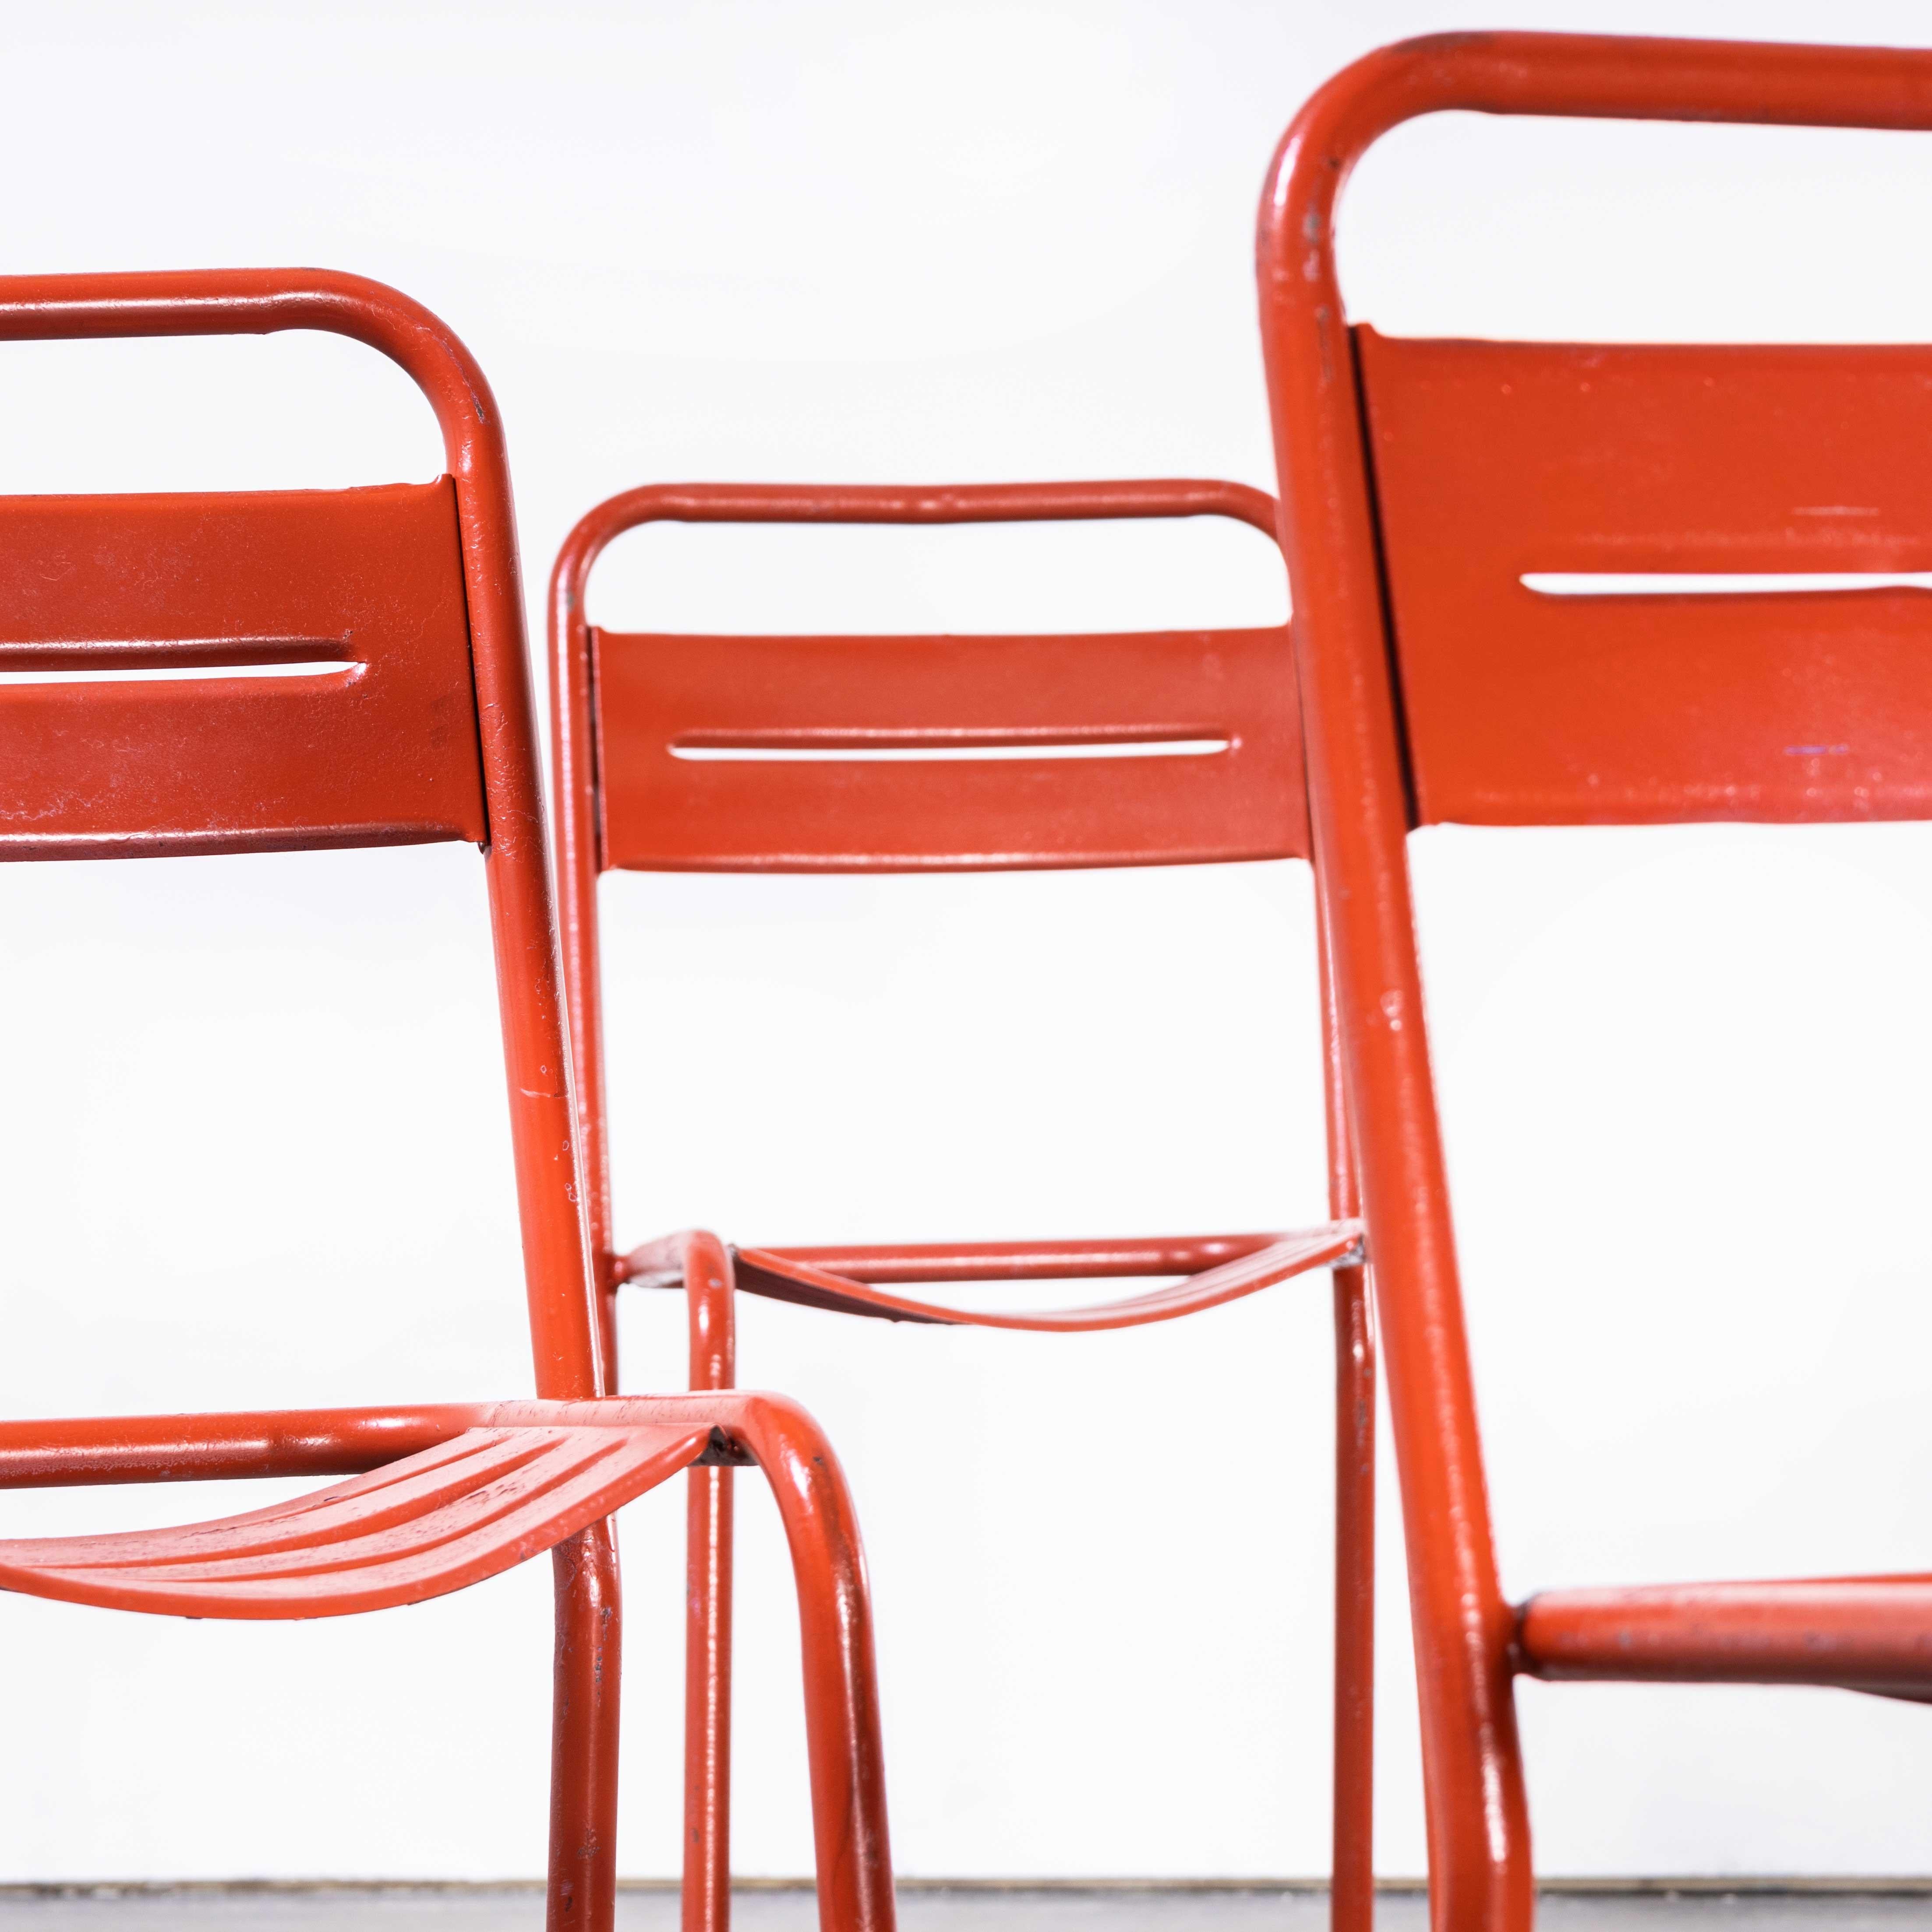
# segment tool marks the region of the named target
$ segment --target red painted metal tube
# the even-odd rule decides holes
[[[621,494],[593,508],[574,528],[559,553],[550,579],[549,623],[559,908],[569,1002],[578,1116],[586,1177],[590,1248],[596,1269],[604,1388],[616,1388],[614,1297],[624,1267],[613,1245],[605,1117],[596,886],[603,862],[598,822],[590,632],[584,598],[591,568],[616,536],[651,521],[919,524],[1222,516],[1274,535],[1274,506],[1265,493],[1228,482],[1180,479],[943,487],[658,485]]]
[[[1742,1582],[1562,1590],[1540,1594],[1522,1606],[1518,1648],[1525,1673],[1550,1681],[1628,1681],[1832,1684],[1886,1695],[1932,1700],[1932,1576],[1903,1576]]]
[[[896,1920],[869,1590],[858,1526],[842,1472],[829,1443],[802,1408],[776,1396],[717,1393],[683,1400],[720,1406],[726,1437],[754,1457],[772,1486],[790,1547],[800,1600],[821,1932],[893,1932]]]
[[[556,1636],[553,1671],[552,1773],[546,1907],[547,1932],[590,1932],[614,1925],[616,1903],[617,1803],[620,1736],[622,1606],[617,1552],[613,1522],[607,1519],[568,1539],[551,1551]]]
[[[0,1488],[37,1488],[128,1483],[357,1474],[433,1447],[479,1424],[486,1406],[458,1404],[416,1408],[243,1412],[225,1414],[0,1421]]]
[[[730,1915],[730,1826],[731,1677],[734,1510],[734,1471],[728,1464],[693,1466],[688,1483],[683,1863],[681,1906],[682,1932],[726,1932]],[[735,1384],[735,1292],[733,1256],[715,1235],[694,1232],[684,1241],[682,1264],[689,1327],[688,1387],[695,1391],[728,1389]]]
[[[764,1251],[745,1247],[735,1252],[735,1282],[739,1291],[848,1315],[898,1321],[1058,1333],[1093,1332],[1175,1319],[1262,1291],[1297,1275],[1352,1261],[1362,1254],[1361,1224],[1353,1220],[1303,1231],[1231,1261],[1177,1279],[1150,1292],[1074,1308],[1022,1313],[922,1301]]]
[[[1373,1786],[1374,1773],[1376,1424],[1377,1372],[1373,1316],[1365,1266],[1334,1269],[1332,1296],[1335,1349],[1335,1512],[1330,1932],[1370,1932],[1374,1918]],[[1317,920],[1330,1213],[1337,1220],[1354,1220],[1360,1210],[1326,915],[1318,895]]]

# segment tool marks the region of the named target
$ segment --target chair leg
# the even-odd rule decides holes
[[[730,1754],[734,1472],[727,1466],[700,1466],[689,1472],[688,1507],[688,1587],[686,1684],[685,1840],[682,1891],[682,1932],[728,1932],[730,1917]]]
[[[1375,1666],[1375,1554],[1376,1368],[1372,1320],[1364,1268],[1334,1270],[1334,1301],[1336,1349],[1334,1752],[1330,1932],[1371,1932],[1375,1908],[1372,1828]]]
[[[804,1410],[781,1397],[756,1394],[738,1398],[733,1432],[754,1456],[769,1480],[786,1531],[799,1597],[820,1932],[896,1932],[896,1906],[887,1825],[881,1730],[868,1582],[857,1523],[842,1472],[829,1442]]]
[[[684,1820],[681,1932],[728,1932],[730,1912],[730,1796],[734,1472],[728,1466],[693,1467],[688,1478]],[[734,1287],[730,1256],[714,1236],[699,1233],[686,1244],[684,1265],[690,1329],[690,1386],[693,1390],[730,1388],[735,1376]]]
[[[617,1556],[612,1525],[606,1520],[578,1534],[553,1551],[556,1621],[552,1780],[547,1932],[612,1932],[614,1916],[621,1644],[621,1609]]]
[[[1335,1541],[1330,1932],[1370,1932],[1374,1916],[1373,1835],[1375,1530],[1377,1369],[1373,1318],[1365,1268],[1334,1270],[1333,1301],[1336,1349],[1335,1414]],[[1360,1207],[1325,898],[1317,893],[1316,909],[1330,1213],[1336,1219],[1358,1217]]]

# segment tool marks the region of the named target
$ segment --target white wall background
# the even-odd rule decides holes
[[[1489,23],[1932,43],[1922,8],[1720,0],[946,4],[28,7],[6,6],[0,265],[10,271],[320,262],[390,279],[442,312],[481,355],[509,420],[532,597],[570,522],[613,488],[686,477],[932,481],[1192,472],[1270,482],[1249,257],[1254,196],[1276,134],[1309,89],[1354,54],[1406,33]],[[1932,834],[1873,829],[1427,834],[1414,854],[1507,1585],[1546,1582],[1926,1566],[1932,1132]],[[479,868],[463,848],[14,869],[0,879],[2,1412],[16,1414],[497,1394],[527,1386]],[[744,1311],[743,1376],[805,1396],[841,1445],[869,1534],[880,1623],[896,1844],[905,1872],[960,1875],[1315,1874],[1326,1864],[1328,1340],[1318,1282],[1175,1326],[1079,1342],[866,1328],[770,1306]],[[618,879],[606,889],[617,1192],[626,1239],[701,1220],[746,1240],[972,1237],[1280,1225],[1322,1212],[1307,884],[1287,867],[1130,874],[844,881]],[[0,1600],[0,1877],[535,1874],[543,1851],[548,1580],[542,1566],[415,1611],[282,1628],[176,1623]],[[1932,139],[1477,122],[1411,126],[1364,166],[1345,211],[1354,308],[1394,332],[1924,339],[1932,332]],[[1932,1714],[1831,1693],[1523,1688],[1540,1863],[1549,1872],[1928,1871]],[[1238,530],[656,534],[614,552],[598,611],[636,623],[986,628],[1270,620],[1283,595],[1267,546]],[[434,473],[434,430],[398,374],[356,347],[293,338],[227,344],[8,350],[0,360],[0,489],[348,483]],[[737,1846],[748,1874],[809,1866],[792,1616],[772,1513],[744,1485]],[[629,1513],[623,1870],[675,1870],[680,1505],[662,1494]],[[1414,1873],[1424,1861],[1397,1542],[1388,1523],[1380,1864]],[[0,1497],[7,1532],[155,1521],[259,1502],[260,1488]],[[626,1311],[632,1385],[671,1384],[682,1364],[676,1306],[637,1297]]]

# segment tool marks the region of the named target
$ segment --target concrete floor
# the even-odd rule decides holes
[[[197,1887],[64,1891],[0,1888],[0,1932],[337,1932],[352,1923],[374,1932],[540,1932],[543,1904],[536,1888],[342,1887],[304,1888]],[[1318,1891],[908,1888],[900,1900],[902,1932],[1323,1932],[1328,1901]],[[1542,1900],[1539,1922],[1544,1932],[1896,1932],[1932,1926],[1932,1892],[1902,1894],[1872,1892],[1724,1892],[1701,1889],[1690,1893],[1550,1893]],[[815,1902],[808,1891],[744,1892],[734,1901],[734,1932],[816,1932]],[[678,1901],[674,1891],[627,1890],[618,1906],[619,1932],[678,1932]],[[1426,1932],[1426,1900],[1409,1892],[1384,1895],[1377,1916],[1384,1932]]]

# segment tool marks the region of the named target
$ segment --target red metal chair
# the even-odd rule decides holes
[[[1262,306],[1307,732],[1310,799],[1400,1460],[1422,1710],[1434,1918],[1438,1928],[1525,1927],[1532,1916],[1532,1870],[1511,1678],[1816,1684],[1932,1702],[1932,1576],[1880,1576],[1549,1592],[1512,1610],[1497,1580],[1413,934],[1404,840],[1412,826],[1918,819],[1932,817],[1932,694],[1918,595],[1898,589],[1736,595],[1539,595],[1536,573],[1896,572],[1932,568],[1924,454],[1932,434],[1932,350],[1895,347],[1624,346],[1393,340],[1344,326],[1331,244],[1335,198],[1360,153],[1403,119],[1436,110],[1932,129],[1932,54],[1500,33],[1415,41],[1370,56],[1321,89],[1285,136],[1261,208]]]
[[[589,622],[584,590],[596,558],[616,536],[650,521],[924,524],[1216,515],[1274,534],[1274,505],[1264,494],[1231,483],[1153,482],[922,489],[699,485],[638,489],[592,509],[567,539],[553,574],[550,626],[560,892],[592,1241],[603,1296],[606,1379],[616,1387],[614,1297],[623,1282],[684,1288],[690,1312],[692,1386],[723,1389],[734,1378],[734,1291],[883,1319],[1067,1333],[1168,1320],[1241,1297],[1313,1268],[1334,1268],[1337,1371],[1335,1923],[1358,1932],[1372,1916],[1373,1360],[1346,1137],[1336,1132],[1336,1059],[1328,1052],[1332,1223],[1299,1233],[1049,1243],[730,1249],[710,1233],[680,1234],[622,1252],[613,1244],[604,1125],[596,882],[609,869],[854,872],[1110,866],[1304,856],[1308,851],[1298,717],[1286,628],[1084,636],[806,637],[617,634]],[[722,1932],[728,1918],[732,1478],[722,1466],[694,1472],[690,1489],[684,1920],[686,1932]],[[1180,1276],[1152,1292],[1049,1313],[1004,1315],[892,1292],[931,1282]],[[906,751],[1220,742],[1210,755],[972,760],[690,759],[679,752]]]
[[[800,1589],[822,1923],[829,1932],[890,1932],[893,1918],[866,1584],[856,1524],[830,1448],[802,1411],[772,1397],[716,1394],[610,1402],[602,1396],[596,1292],[587,1262],[507,468],[499,416],[481,370],[434,316],[389,289],[351,277],[302,271],[0,279],[0,338],[11,340],[329,331],[359,339],[400,363],[436,410],[450,472],[432,484],[322,492],[0,499],[0,664],[13,671],[126,669],[128,677],[0,688],[0,859],[112,857],[466,840],[482,848],[488,878],[538,1400],[492,1405],[0,1424],[0,1487],[308,1474],[356,1478],[250,1515],[160,1532],[0,1542],[0,1588],[80,1603],[196,1617],[267,1618],[340,1615],[424,1600],[554,1550],[557,1610],[548,1923],[608,1932],[613,1909],[620,1604],[610,1511],[679,1471],[706,1460],[755,1460],[772,1481],[790,1541]],[[304,667],[274,678],[222,676],[242,664]],[[205,669],[206,678],[142,680],[152,667]]]

